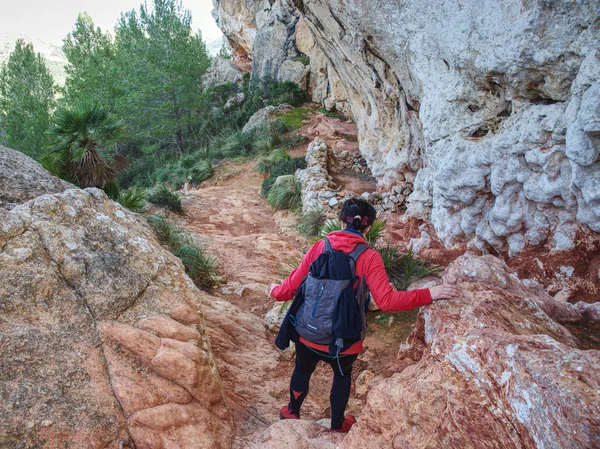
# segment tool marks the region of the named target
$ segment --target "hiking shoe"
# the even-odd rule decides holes
[[[298,414],[293,414],[290,409],[289,406],[285,406],[281,408],[279,416],[280,416],[280,419],[300,419],[300,415]]]
[[[344,418],[342,425],[340,429],[330,429],[333,431],[341,433],[347,433],[350,429],[356,422],[355,416],[349,415]]]

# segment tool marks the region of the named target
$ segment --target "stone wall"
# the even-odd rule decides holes
[[[600,109],[600,40],[600,4],[591,0],[576,3],[562,0],[521,2],[516,0],[501,3],[479,0],[464,5],[451,1],[432,1],[400,4],[394,0],[332,2],[321,0],[258,2],[214,0],[219,23],[234,47],[244,48],[258,74],[275,73],[284,61],[301,53],[310,56],[310,81],[313,98],[329,107],[349,108],[358,126],[360,150],[382,188],[401,182],[414,182],[414,193],[409,199],[409,214],[432,221],[438,236],[447,247],[470,246],[486,250],[491,247],[514,255],[528,246],[545,245],[554,250],[572,249],[576,237],[600,231]],[[263,34],[277,38],[261,39]]]

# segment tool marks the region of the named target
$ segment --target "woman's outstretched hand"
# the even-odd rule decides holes
[[[430,292],[432,300],[449,299],[456,297],[460,294],[460,290],[456,285],[450,284],[445,283],[440,285],[430,288]]]
[[[274,289],[275,288],[279,286],[278,284],[271,284],[271,285],[268,289],[268,293],[271,297],[272,296],[272,292]]]

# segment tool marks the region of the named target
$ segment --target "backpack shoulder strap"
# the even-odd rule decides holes
[[[348,253],[347,255],[351,260],[350,266],[351,266],[352,273],[353,277],[355,275],[356,263],[359,257],[365,250],[369,248],[369,246],[368,245],[359,243],[355,247],[352,252]]]
[[[366,244],[362,244],[360,243],[355,246],[355,247],[352,252],[348,253],[348,256],[352,258],[354,260],[355,264],[358,258],[365,250],[369,248],[370,247]]]
[[[332,246],[328,238],[324,238],[324,251],[330,251],[332,250]]]

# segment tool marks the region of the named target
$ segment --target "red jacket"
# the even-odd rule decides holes
[[[432,300],[429,289],[419,289],[408,291],[395,291],[390,285],[381,255],[376,251],[370,248],[362,253],[357,262],[356,269],[356,277],[365,276],[373,300],[382,311],[404,311],[413,309],[424,305],[431,304]],[[282,284],[273,289],[271,296],[278,301],[286,301],[293,298],[298,288],[308,273],[310,264],[324,251],[324,241],[320,240],[314,244],[304,257],[301,263]],[[363,236],[352,232],[344,232],[338,231],[330,233],[327,237],[331,243],[332,247],[345,253],[350,253],[358,243],[366,243]],[[362,350],[362,340],[350,347],[344,354],[356,354]],[[302,342],[316,349],[327,352],[328,348],[323,345],[318,345],[301,338]]]

